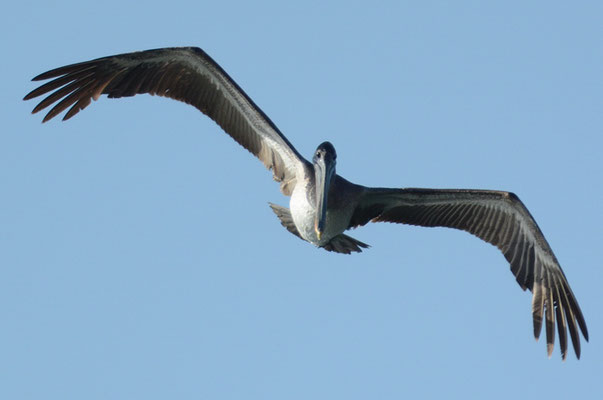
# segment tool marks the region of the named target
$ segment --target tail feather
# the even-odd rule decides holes
[[[350,254],[353,252],[362,252],[362,248],[369,248],[370,246],[364,243],[344,234],[339,235],[334,237],[330,242],[321,247],[325,249],[325,250],[345,254]]]

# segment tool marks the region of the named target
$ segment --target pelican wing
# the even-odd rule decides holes
[[[555,334],[554,327],[556,318],[562,356],[564,360],[567,353],[567,332],[568,326],[576,355],[580,358],[580,342],[577,325],[587,341],[588,331],[579,305],[553,252],[532,216],[516,195],[508,192],[483,190],[391,189],[366,188],[351,219],[350,228],[371,222],[390,222],[431,227],[439,226],[464,230],[499,248],[510,263],[511,270],[522,289],[530,289],[533,293],[532,307],[535,338],[539,338],[544,316],[546,329],[548,355],[552,353]]]
[[[44,118],[44,123],[70,107],[62,120],[67,120],[89,105],[92,99],[96,100],[104,93],[111,99],[145,93],[172,98],[194,106],[213,120],[240,144],[261,160],[267,168],[272,170],[275,180],[281,183],[281,189],[285,195],[290,195],[295,183],[296,174],[308,164],[283,135],[274,124],[217,63],[199,48],[186,47],[158,49],[110,56],[57,68],[36,76],[33,81],[53,79],[24,96],[26,100],[51,93],[33,109],[35,113],[58,101]]]

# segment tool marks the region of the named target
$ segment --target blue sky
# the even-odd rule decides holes
[[[455,398],[602,397],[601,374],[602,202],[603,68],[603,7],[600,2],[375,2],[305,2],[299,6],[276,2],[109,2],[14,2],[1,18],[0,35],[3,39],[0,166],[0,399],[164,399]],[[372,224],[351,234],[374,247],[352,257],[327,253],[297,239],[282,228],[266,202],[288,205],[264,167],[194,108],[169,100],[147,96],[116,100],[101,99],[69,122],[40,123],[42,115],[29,115],[35,103],[20,101],[35,85],[28,80],[49,68],[121,52],[184,45],[201,46],[226,69],[307,158],[323,140],[330,140],[338,149],[338,172],[352,182],[376,186],[498,189],[516,192],[534,215],[560,261],[585,314],[591,335],[578,362],[572,352],[563,364],[557,346],[551,360],[546,357],[545,344],[533,342],[529,294],[521,291],[498,250],[461,231]]]

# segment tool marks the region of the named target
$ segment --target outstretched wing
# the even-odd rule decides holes
[[[44,94],[51,93],[33,109],[33,114],[54,103],[59,102],[46,114],[43,123],[70,107],[62,120],[67,120],[89,105],[92,99],[96,100],[104,93],[111,99],[145,93],[172,98],[194,106],[212,119],[240,144],[261,160],[265,166],[273,171],[275,180],[280,181],[283,194],[290,195],[295,183],[296,176],[308,163],[295,149],[272,122],[214,60],[199,48],[184,47],[158,49],[110,56],[57,68],[36,76],[33,81],[54,79],[29,93],[23,99],[28,100]]]
[[[440,226],[464,230],[498,247],[509,262],[513,273],[522,289],[530,289],[533,293],[532,306],[535,338],[539,337],[544,316],[546,320],[547,350],[550,357],[553,349],[555,334],[554,327],[556,318],[562,356],[564,360],[567,353],[567,331],[568,327],[577,357],[580,358],[580,341],[577,324],[588,341],[588,331],[579,305],[553,252],[532,216],[517,196],[509,192],[481,190],[391,189],[367,188],[361,197],[350,223],[350,228],[371,222],[391,222],[430,227]]]

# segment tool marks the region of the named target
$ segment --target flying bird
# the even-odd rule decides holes
[[[268,117],[221,67],[201,49],[192,47],[158,49],[115,55],[60,67],[35,76],[34,81],[51,80],[27,94],[25,100],[48,94],[31,112],[36,113],[55,103],[42,121],[46,122],[69,108],[62,120],[69,119],[105,93],[111,99],[146,93],[171,98],[194,106],[217,123],[226,133],[260,160],[271,171],[283,194],[290,197],[289,208],[270,203],[272,209],[287,230],[298,237],[328,251],[347,254],[360,251],[370,246],[345,234],[346,230],[374,222],[388,222],[433,227],[447,227],[466,231],[497,247],[510,264],[510,268],[521,288],[533,291],[532,306],[534,336],[539,339],[544,319],[548,357],[552,354],[557,326],[562,360],[566,358],[569,332],[577,358],[580,358],[580,338],[578,327],[588,342],[588,331],[582,312],[556,257],[529,211],[515,194],[503,191],[459,189],[373,188],[351,183],[336,173],[336,150],[330,142],[323,142],[317,148],[310,162],[301,155]]]

